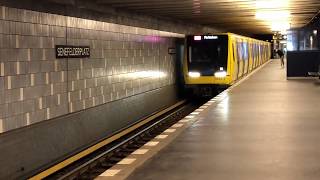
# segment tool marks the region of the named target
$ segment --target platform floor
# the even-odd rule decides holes
[[[285,69],[280,68],[280,61],[273,60],[251,77],[230,91],[226,97],[218,104],[210,106],[207,111],[201,114],[198,121],[184,131],[171,143],[134,172],[128,179],[133,180],[149,179],[156,180],[184,180],[188,179],[207,180],[268,180],[272,179],[291,180],[320,180],[320,86],[316,80],[286,80]]]

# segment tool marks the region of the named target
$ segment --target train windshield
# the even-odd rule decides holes
[[[226,35],[213,36],[189,36],[187,40],[188,42],[188,62],[189,72],[193,71],[198,72],[203,76],[212,76],[216,72],[222,70],[227,71],[228,44],[228,36]]]

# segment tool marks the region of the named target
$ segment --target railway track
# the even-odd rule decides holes
[[[84,157],[46,177],[43,179],[93,179],[98,176],[105,171],[113,166],[149,141],[158,135],[190,113],[200,106],[203,102],[192,103],[184,101],[178,105],[159,116],[155,118],[150,120],[143,125],[136,128],[131,132],[112,142],[98,149],[94,152]]]

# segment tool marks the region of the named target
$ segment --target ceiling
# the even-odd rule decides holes
[[[286,26],[293,28],[297,28],[305,25],[320,11],[320,0],[95,0],[96,3],[102,6],[110,6],[117,9],[123,9],[159,17],[163,17],[177,19],[200,24],[207,25],[220,29],[223,29],[230,32],[250,34],[268,34],[272,33],[271,27]],[[258,11],[261,15],[256,15]]]

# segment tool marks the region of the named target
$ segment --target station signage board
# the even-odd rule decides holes
[[[171,48],[173,47],[169,48],[168,49],[168,54],[172,54],[170,55],[175,54],[176,54],[176,48]]]
[[[90,57],[90,47],[88,46],[79,46],[61,45],[56,45],[55,48],[56,53],[56,57],[57,59],[62,58],[86,58]]]

